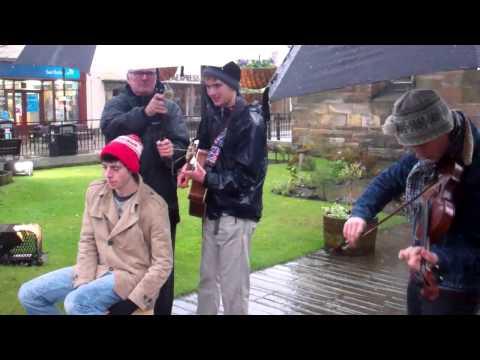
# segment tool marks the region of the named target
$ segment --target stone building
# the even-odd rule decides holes
[[[370,84],[353,86],[333,91],[329,91],[296,98],[292,98],[292,142],[297,145],[306,144],[340,146],[367,149],[369,154],[385,159],[390,160],[398,158],[404,151],[396,142],[394,138],[382,134],[381,127],[391,112],[393,104],[405,91],[416,88],[436,89],[451,107],[463,110],[478,127],[480,123],[480,71],[472,70],[458,70],[404,78],[396,81],[386,81]]]

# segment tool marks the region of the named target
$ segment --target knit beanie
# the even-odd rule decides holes
[[[127,169],[133,173],[138,173],[140,168],[140,158],[143,148],[140,138],[136,135],[132,134],[133,135],[126,135],[120,136],[114,139],[105,146],[101,151],[100,158],[108,154],[113,156],[117,158]]]
[[[404,146],[415,146],[424,144],[437,138],[442,135],[450,132],[454,128],[454,123],[451,111],[445,101],[433,90],[419,89],[407,91],[394,104],[392,113],[387,119],[383,127],[383,132],[387,135],[394,135],[400,144]]]
[[[233,62],[230,62],[222,67],[216,67],[210,66],[206,67],[203,73],[203,77],[212,77],[220,80],[234,90],[238,91],[240,86],[239,84],[241,77],[241,71],[238,65]]]

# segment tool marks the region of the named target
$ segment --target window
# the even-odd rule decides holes
[[[36,90],[38,91],[42,89],[42,82],[39,80],[29,80],[27,81],[26,82],[26,86],[27,90]]]
[[[78,96],[78,91],[76,90],[68,90],[66,93],[66,98],[67,120],[70,121],[75,121],[79,119],[79,115]]]
[[[5,93],[3,89],[1,89],[0,92],[0,119],[4,120],[4,119],[6,116],[6,114],[4,114],[4,111],[8,111],[6,102]]]
[[[45,120],[47,122],[53,122],[54,120],[54,105],[53,92],[50,86],[50,90],[44,90],[43,95],[44,108]],[[62,110],[63,108],[63,103],[62,105]]]
[[[51,90],[53,89],[53,85],[52,83],[54,82],[50,81],[43,81],[42,86],[43,84],[43,90]]]

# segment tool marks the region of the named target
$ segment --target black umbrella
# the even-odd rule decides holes
[[[297,45],[292,48],[289,54],[272,79],[270,89],[270,99],[274,101],[287,97],[300,96],[360,84],[365,84],[385,80],[392,80],[411,75],[424,74],[457,69],[474,69],[480,67],[480,45],[314,45]]]
[[[39,65],[48,66],[56,66],[77,68],[82,72],[89,73],[95,51],[96,45],[26,45],[15,62],[17,64]]]
[[[66,67],[77,68],[83,72],[89,72],[90,70],[96,47],[95,45],[26,45],[14,63],[19,64],[49,66],[57,66],[62,67],[64,100],[64,115],[66,119],[66,80],[65,75]]]

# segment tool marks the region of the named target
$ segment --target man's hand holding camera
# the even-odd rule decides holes
[[[150,117],[152,117],[157,114],[167,114],[168,111],[166,106],[165,97],[163,94],[156,93],[145,108],[145,114]]]

